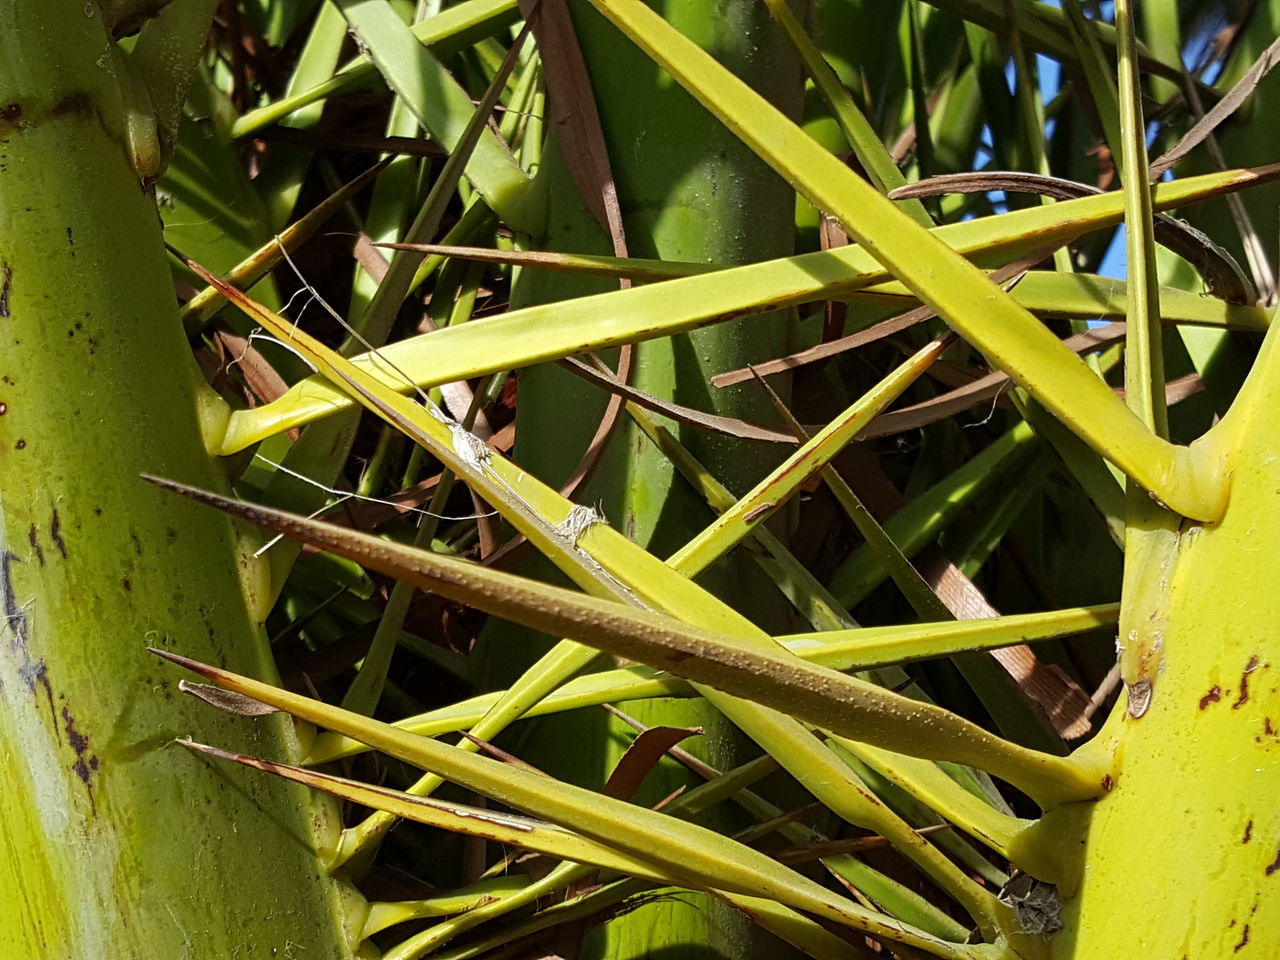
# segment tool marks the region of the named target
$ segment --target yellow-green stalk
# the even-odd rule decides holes
[[[1146,589],[1126,598],[1123,622],[1154,624],[1138,655],[1145,660],[1145,686],[1122,695],[1105,728],[1086,749],[1114,756],[1111,791],[1091,809],[1085,840],[1080,890],[1064,892],[1064,930],[1051,941],[1053,958],[1145,956],[1207,960],[1277,956],[1280,936],[1271,920],[1280,908],[1280,810],[1274,801],[1280,789],[1280,685],[1275,625],[1280,618],[1280,598],[1272,582],[1280,539],[1280,455],[1280,356],[1273,332],[1230,414],[1211,432],[1210,440],[1225,458],[1232,484],[1226,512],[1218,524],[1181,523],[1168,550],[1144,571]],[[1145,640],[1121,635],[1120,646]]]

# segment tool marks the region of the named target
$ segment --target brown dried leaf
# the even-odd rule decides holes
[[[1242,270],[1229,253],[1196,228],[1167,214],[1158,213],[1153,216],[1154,235],[1157,242],[1188,261],[1198,270],[1212,294],[1232,303],[1252,303],[1256,296]],[[1067,179],[1034,173],[1002,171],[979,171],[937,176],[896,188],[887,195],[892,199],[916,198],[949,193],[977,193],[993,191],[1028,193],[1066,200],[1104,193],[1099,188]]]
[[[671,748],[685,739],[703,733],[703,728],[682,728],[666,726],[652,726],[640,733],[628,748],[611,773],[602,791],[605,795],[626,801],[635,795],[648,773]]]
[[[708,413],[658,398],[627,385],[597,369],[574,358],[565,358],[560,364],[576,375],[621,397],[682,423],[744,439],[795,445],[796,441],[791,435],[782,432],[761,427],[739,419]]]
[[[723,388],[760,376],[765,376],[819,361],[882,339],[936,316],[936,312],[925,304],[851,335],[816,346],[784,357],[716,375],[709,379],[712,385]],[[1039,249],[992,272],[990,278],[994,283],[1004,284],[1007,292],[1030,269],[1052,254],[1056,246]]]
[[[548,90],[548,107],[551,121],[559,133],[564,157],[584,199],[593,215],[610,236],[617,257],[627,256],[620,209],[596,102],[574,27],[564,0],[519,0],[519,10],[531,27],[537,41]]]
[[[288,390],[288,385],[267,359],[246,338],[227,330],[217,330],[214,334],[214,341],[230,360],[226,367],[229,373],[231,366],[239,366],[247,385],[259,402],[268,403],[282,396]]]
[[[593,215],[610,236],[615,257],[628,257],[625,233],[613,175],[591,83],[565,0],[519,0],[519,8],[536,36],[547,86],[550,118],[559,133],[564,158],[581,193]],[[591,477],[620,418],[623,400],[615,394],[609,400],[599,425],[582,459],[559,492],[568,499]],[[620,347],[617,380],[628,383],[632,367],[632,345]],[[623,289],[630,287],[630,281],[624,278],[618,284]]]
[[[245,695],[213,685],[181,680],[178,685],[180,691],[191,695],[227,713],[244,717],[260,717],[279,712],[277,709]]]
[[[1209,136],[1215,128],[1242,106],[1261,81],[1280,59],[1280,39],[1277,39],[1263,52],[1249,69],[1223,98],[1216,104],[1169,150],[1149,165],[1149,176],[1153,179],[1157,178]]]

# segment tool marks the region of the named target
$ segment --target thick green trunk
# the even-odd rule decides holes
[[[1273,584],[1280,540],[1280,456],[1280,398],[1277,387],[1277,340],[1273,332],[1235,406],[1208,439],[1222,448],[1232,485],[1227,510],[1219,524],[1203,525],[1185,520],[1165,553],[1144,572],[1143,589],[1126,598],[1119,639],[1127,689],[1106,728],[1085,750],[1114,752],[1114,787],[1090,812],[1080,890],[1066,897],[1066,929],[1054,939],[1054,957],[1082,960],[1105,956],[1220,960],[1227,957],[1270,958],[1280,954],[1280,935],[1274,922],[1280,908],[1280,704],[1275,626],[1280,617],[1280,597]]]
[[[301,956],[335,960],[352,955],[343,926],[345,890],[327,877],[317,847],[332,841],[339,826],[332,806],[282,782],[211,765],[172,743],[187,736],[269,756],[298,757],[298,745],[287,720],[254,721],[222,715],[177,692],[178,675],[144,649],[171,645],[260,676],[274,676],[270,654],[252,607],[261,587],[256,565],[226,519],[157,492],[137,477],[144,470],[216,488],[227,484],[199,441],[200,381],[179,326],[155,209],[130,164],[126,143],[123,64],[113,61],[98,5],[80,0],[0,1],[0,562],[0,905],[0,956],[43,960],[151,957]]]
[[[628,40],[584,3],[569,5],[594,89],[618,191],[630,256],[736,264],[788,255],[793,251],[794,193]],[[786,353],[790,334],[784,314],[637,345],[632,384],[647,392],[705,410],[767,423],[776,416],[755,384],[719,391],[707,385],[710,375]],[[610,523],[661,557],[669,555],[713,518],[665,458],[624,416],[592,482],[575,499],[601,506]],[[753,933],[746,918],[700,893],[654,903],[605,925],[590,941],[591,954],[614,958],[748,956]],[[656,5],[666,17],[785,109],[797,111],[801,92],[799,68],[761,3],[685,2]],[[601,394],[558,368],[546,367],[521,372],[517,459],[553,483],[561,483],[580,458],[604,411]],[[636,734],[629,726],[600,713],[549,724],[558,773],[581,782],[600,784]],[[541,249],[612,254],[609,243],[583,208],[561,150],[551,148],[542,174],[549,181],[548,234],[534,242]],[[722,769],[743,759],[741,736],[714,709],[699,701],[657,701],[621,704],[628,713],[644,723],[702,727],[705,732],[685,745]],[[699,431],[679,430],[682,441],[730,488],[742,494],[775,462],[776,451]],[[780,594],[742,557],[731,557],[700,580],[742,611],[777,630],[786,626]],[[598,282],[538,273],[524,276],[518,292],[525,302],[565,299],[609,288]],[[649,776],[638,800],[653,804],[690,780],[668,759]]]

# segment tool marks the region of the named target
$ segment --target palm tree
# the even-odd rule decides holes
[[[1269,593],[1257,575],[1274,549],[1273,354],[1274,231],[1270,161],[1267,5],[1115,7],[1112,24],[1076,3],[684,3],[656,13],[638,0],[430,2],[411,12],[381,0],[302,5],[13,3],[0,8],[0,508],[3,524],[4,890],[0,944],[22,956],[499,956],[513,950],[617,957],[778,954],[816,956],[1052,957],[1270,955],[1276,846]],[[1123,219],[1127,282],[1097,275]],[[324,550],[315,554],[257,535],[253,524]],[[369,149],[399,154],[356,179]],[[349,29],[357,58],[338,69]],[[495,616],[486,629],[460,603]]]

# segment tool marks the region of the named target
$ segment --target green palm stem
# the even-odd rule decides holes
[[[287,955],[291,949],[322,960],[349,959],[365,907],[359,897],[326,876],[324,854],[340,829],[334,806],[302,789],[213,767],[169,745],[176,736],[194,734],[281,756],[301,757],[291,724],[279,717],[257,727],[186,702],[145,651],[147,644],[183,644],[261,677],[276,675],[260,621],[264,585],[248,534],[219,517],[155,495],[137,476],[146,469],[226,490],[227,480],[203,446],[199,424],[207,394],[181,331],[155,204],[128,160],[129,64],[102,59],[114,49],[97,3],[53,0],[0,5],[0,556],[0,877],[0,956],[55,958]]]

